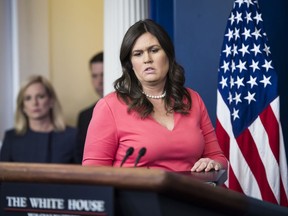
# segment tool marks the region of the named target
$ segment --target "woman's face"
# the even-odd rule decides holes
[[[165,85],[166,78],[169,68],[169,60],[165,52],[162,47],[161,47],[157,38],[148,32],[140,36],[136,41],[131,53],[131,60],[132,66],[136,76],[143,86],[148,85],[158,85],[160,84]]]
[[[29,120],[40,120],[45,118],[49,118],[49,114],[50,110],[51,109],[53,104],[52,100],[48,95],[44,86],[40,83],[34,83],[29,86],[28,87],[24,93],[23,104],[23,109]]]

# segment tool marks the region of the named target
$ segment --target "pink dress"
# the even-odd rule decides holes
[[[205,106],[201,98],[198,93],[188,88],[192,98],[192,107],[189,115],[183,115],[178,113],[174,113],[174,127],[171,131],[161,125],[150,116],[145,119],[141,119],[136,112],[127,113],[127,104],[118,99],[115,92],[111,93],[98,101],[94,109],[93,114],[87,133],[85,144],[82,165],[111,166],[119,167],[126,153],[126,151],[131,145],[135,149],[133,153],[124,164],[123,167],[133,167],[139,151],[143,146],[147,149],[146,154],[139,160],[138,167],[142,167],[163,169],[173,171],[186,171],[191,169],[195,162],[201,158],[207,157],[216,160],[222,164],[223,168],[227,168],[227,161],[219,146],[214,129]]]

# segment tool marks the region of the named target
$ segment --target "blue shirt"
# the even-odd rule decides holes
[[[77,163],[77,156],[76,139],[77,129],[70,127],[66,127],[65,131],[57,132],[36,132],[29,129],[24,135],[20,135],[16,134],[14,129],[9,130],[5,132],[3,144],[0,154],[0,161],[13,162],[22,162],[45,163]]]

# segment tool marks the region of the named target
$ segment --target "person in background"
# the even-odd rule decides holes
[[[100,53],[96,53],[90,60],[89,63],[89,67],[91,75],[91,79],[93,87],[96,93],[101,99],[103,96],[103,52],[98,52]],[[81,155],[81,158],[79,158],[80,162],[82,161],[82,158],[85,141],[87,130],[92,116],[93,110],[97,101],[94,103],[89,107],[83,110],[79,113],[77,123],[78,133],[77,137],[78,143],[78,147],[79,155]]]
[[[76,149],[76,136],[77,132],[76,128],[66,126],[62,112],[61,107],[54,89],[50,82],[45,78],[38,75],[30,77],[27,83],[20,89],[17,99],[17,104],[15,116],[15,124],[14,128],[6,131],[4,137],[3,145],[0,154],[0,161],[13,162],[53,163],[76,163],[77,154]]]
[[[139,160],[138,167],[161,169],[172,171],[205,171],[227,169],[228,163],[219,146],[214,129],[203,101],[198,93],[190,88],[184,87],[185,80],[184,70],[175,60],[174,46],[166,31],[159,25],[152,20],[146,19],[137,22],[129,28],[123,39],[120,51],[120,59],[123,72],[121,77],[114,82],[115,91],[100,99],[95,107],[91,121],[87,132],[82,165],[107,166],[120,167],[118,166],[130,167],[137,166],[138,155],[142,148],[146,147],[146,154]],[[123,165],[123,159],[131,146],[134,150]]]

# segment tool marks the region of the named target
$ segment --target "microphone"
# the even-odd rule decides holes
[[[143,157],[144,156],[146,152],[146,149],[147,148],[143,147],[139,150],[138,155],[135,162],[134,167],[136,167],[142,156]]]
[[[129,147],[127,150],[125,155],[122,161],[121,162],[120,168],[121,166],[122,168],[122,166],[130,155],[132,155],[134,151],[134,148],[133,147]]]

